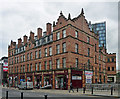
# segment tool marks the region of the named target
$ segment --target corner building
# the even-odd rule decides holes
[[[106,62],[107,75],[108,81],[106,82],[111,83],[116,83],[116,53],[110,53],[108,54],[107,55],[107,59],[106,57],[107,64]]]
[[[18,44],[16,44],[16,42],[11,41],[11,43],[8,48],[8,50],[9,76],[10,80],[9,81],[9,85],[12,86],[17,87],[18,84],[22,81],[32,81],[35,88],[39,83],[39,85],[43,87],[43,86],[51,84],[53,89],[69,89],[70,87],[70,82],[72,82],[74,88],[80,88],[84,87],[86,82],[85,75],[85,71],[93,71],[92,83],[100,82],[99,81],[99,53],[99,36],[92,31],[90,31],[88,23],[86,19],[85,18],[83,9],[82,8],[80,15],[75,18],[71,19],[70,13],[66,19],[65,17],[62,12],[61,12],[59,17],[56,23],[54,20],[53,24],[49,23],[46,24],[46,31],[42,33],[42,29],[40,28],[37,29],[37,36],[34,36],[34,34],[31,30],[29,38],[25,35],[23,38],[23,43],[21,38],[18,39]],[[105,68],[102,64],[102,68],[104,68],[101,72],[106,78],[107,80],[107,74],[103,72],[102,72]],[[101,77],[101,82],[104,83],[104,77]]]

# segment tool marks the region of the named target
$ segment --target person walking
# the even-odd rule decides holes
[[[70,84],[70,87],[69,94],[71,90],[74,92],[72,84],[72,81]]]

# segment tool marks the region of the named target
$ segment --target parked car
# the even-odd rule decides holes
[[[21,82],[20,86],[19,84],[18,87],[20,89],[33,89],[33,82]]]

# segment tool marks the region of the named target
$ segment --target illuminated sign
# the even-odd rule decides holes
[[[72,76],[72,80],[82,80],[82,77],[80,76]]]

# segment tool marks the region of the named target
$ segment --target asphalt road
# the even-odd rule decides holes
[[[46,99],[97,99],[95,98],[100,99],[115,99],[117,98],[107,97],[94,96],[80,95],[73,95],[73,92],[72,94],[70,93],[66,94],[62,93],[47,93],[46,91],[40,92],[36,92],[33,90],[20,90],[16,89],[2,88],[2,96],[3,98],[1,99],[5,99],[6,95],[6,91],[8,91],[8,96],[9,98],[7,99],[21,99],[20,96],[21,98],[21,92],[23,92],[23,96],[24,98],[23,99],[45,99],[44,95],[45,95],[46,93],[48,98]]]

